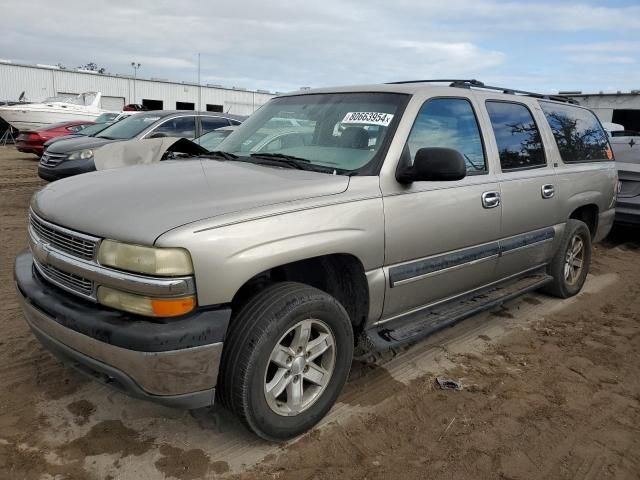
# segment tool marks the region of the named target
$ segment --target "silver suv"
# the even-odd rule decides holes
[[[418,81],[298,92],[274,98],[222,142],[212,154],[190,162],[173,161],[86,174],[46,186],[32,199],[29,228],[30,251],[16,257],[15,275],[27,322],[41,342],[59,357],[92,376],[137,397],[188,408],[212,405],[216,396],[261,437],[279,442],[307,431],[329,411],[347,379],[355,347],[380,350],[419,340],[436,330],[537,288],[563,298],[580,292],[589,268],[592,242],[603,239],[613,223],[617,175],[607,138],[593,112],[557,98],[488,86],[476,81],[447,81],[448,85]],[[292,118],[301,134],[257,153],[251,147],[273,133],[272,119]]]

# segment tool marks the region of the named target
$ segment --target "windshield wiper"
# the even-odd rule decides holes
[[[263,159],[269,162],[290,166],[290,167],[302,170],[314,170],[309,159],[278,153],[254,153],[249,155],[250,157],[258,160]]]
[[[203,157],[215,159],[216,158],[220,158],[224,160],[235,160],[239,157],[237,155],[227,152],[223,151],[215,150],[199,156]]]

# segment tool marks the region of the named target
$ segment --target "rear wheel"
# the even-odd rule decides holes
[[[585,282],[589,269],[591,258],[591,234],[586,224],[579,220],[571,219],[566,224],[565,233],[560,246],[550,265],[548,271],[555,279],[543,289],[548,293],[561,298],[567,298],[575,295],[580,292]]]
[[[281,441],[300,435],[317,423],[329,410],[338,396],[348,376],[353,354],[353,333],[348,315],[338,301],[324,292],[306,285],[290,282],[284,282],[267,287],[247,302],[233,321],[224,347],[219,388],[220,399],[255,433],[268,440]]]

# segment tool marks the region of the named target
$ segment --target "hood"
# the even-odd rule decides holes
[[[49,148],[48,151],[52,153],[63,154],[69,154],[75,151],[86,149],[94,149],[110,143],[121,141],[122,140],[115,140],[95,137],[79,136],[81,137],[65,138],[52,144]]]
[[[63,135],[51,138],[44,143],[44,147],[48,147],[54,143],[65,140],[70,140],[70,139],[83,137],[83,135],[79,134],[71,134],[67,135]]]
[[[198,159],[189,161],[168,161],[155,164],[113,169],[79,175],[54,182],[35,194],[32,200],[32,208],[46,220],[88,234],[129,242],[150,245],[162,234],[173,228],[203,219],[255,209],[260,207],[338,194],[347,190],[349,177],[238,162]]]
[[[115,142],[107,145],[95,151],[94,158],[95,167],[97,171],[130,166],[155,163],[162,161],[162,159],[168,151],[190,155],[200,155],[210,153],[206,149],[191,141],[183,138],[169,137],[161,137],[163,138],[145,139],[137,139]]]

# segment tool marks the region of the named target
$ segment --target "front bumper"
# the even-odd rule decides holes
[[[230,316],[230,309],[200,310],[181,318],[159,322],[106,308],[81,299],[49,284],[34,270],[32,254],[23,252],[16,259],[14,274],[17,288],[27,323],[41,343],[64,362],[97,380],[116,388],[132,396],[182,408],[196,408],[213,405],[224,337]]]
[[[635,225],[640,225],[640,196],[635,196],[637,197],[618,198],[616,206],[615,222],[620,224]]]
[[[49,181],[53,181],[64,178],[84,173],[92,172],[96,170],[93,159],[89,159],[87,160],[71,160],[73,161],[66,160],[53,167],[46,167],[41,164],[38,167],[38,175],[43,179]]]

